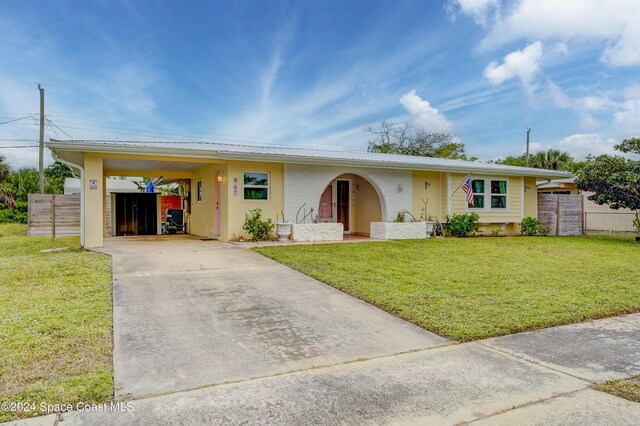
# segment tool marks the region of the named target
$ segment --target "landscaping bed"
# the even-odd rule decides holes
[[[432,239],[365,243],[259,247],[252,249],[258,252],[437,334],[459,341],[467,341],[615,315],[640,311],[640,277],[637,273],[637,260],[640,255],[640,246],[629,237],[619,239],[595,237],[504,237],[506,238]]]
[[[0,411],[0,422],[44,414],[37,409],[40,403],[54,404],[99,403],[109,401],[113,395],[112,364],[112,322],[111,261],[108,256],[81,250],[78,237],[67,237],[54,240],[44,237],[26,237],[20,227],[15,225],[0,225],[0,312],[0,402],[36,402],[35,411]],[[40,252],[46,249],[69,247],[63,251]]]

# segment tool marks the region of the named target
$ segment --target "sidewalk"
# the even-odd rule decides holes
[[[73,412],[62,415],[63,425],[99,424],[118,425],[155,424],[320,424],[451,424],[473,422],[481,424],[640,424],[640,405],[591,389],[592,384],[610,378],[621,378],[640,373],[640,313],[625,316],[548,329],[535,333],[526,333],[390,356],[195,390],[132,401],[133,411],[124,413],[103,413]],[[54,424],[55,416],[29,420],[27,424]]]

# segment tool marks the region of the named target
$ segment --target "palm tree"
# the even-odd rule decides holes
[[[6,156],[1,154],[0,155],[0,182],[3,182],[7,180],[11,172],[11,169],[9,165],[6,160]]]
[[[15,198],[14,198],[12,185],[8,182],[0,182],[0,203],[4,204],[11,209],[15,204]]]
[[[530,162],[531,167],[552,170],[566,170],[570,168],[574,161],[568,152],[555,149],[549,149],[547,150],[538,152],[531,157]]]

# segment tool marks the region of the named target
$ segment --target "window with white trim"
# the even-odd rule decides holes
[[[243,196],[245,200],[268,200],[269,196],[269,172],[243,172]]]
[[[480,210],[506,210],[508,207],[508,179],[471,179],[471,187],[473,192],[474,204],[467,204],[467,209]]]

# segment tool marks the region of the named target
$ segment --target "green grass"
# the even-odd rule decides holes
[[[502,238],[435,239],[335,244],[258,247],[253,250],[282,263],[437,334],[459,341],[467,341],[615,315],[640,311],[640,276],[638,272],[640,245],[628,239],[614,239],[607,237],[507,237]]]
[[[81,250],[77,236],[54,240],[43,237],[5,236],[0,239],[0,343],[0,401],[28,401],[52,403],[102,402],[110,400],[113,395],[112,370],[112,331],[111,262],[108,256]],[[0,422],[40,413],[0,412]],[[71,247],[64,251],[43,253],[39,250],[59,247]],[[15,235],[13,230],[7,231],[7,225],[0,225],[0,233]]]
[[[614,380],[605,382],[594,387],[597,390],[611,394],[635,402],[640,403],[640,376],[635,376],[634,378],[623,380]]]
[[[11,224],[0,224],[0,237],[15,236],[27,236],[27,224],[9,223]]]

